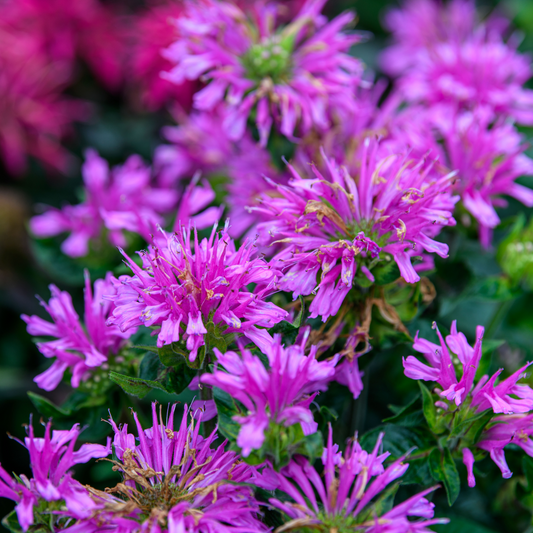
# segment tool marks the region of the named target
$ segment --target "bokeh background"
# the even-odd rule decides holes
[[[172,112],[172,94],[148,102],[143,93],[146,79],[131,62],[132,52],[141,40],[158,47],[159,29],[139,23],[150,10],[167,9],[172,2],[147,4],[140,1],[43,0],[32,3],[50,6],[39,13],[39,22],[51,30],[60,26],[66,31],[58,13],[68,4],[70,9],[101,5],[114,26],[100,32],[85,30],[86,35],[72,52],[70,74],[61,87],[62,96],[76,103],[71,112],[77,117],[61,137],[61,146],[67,156],[61,172],[30,156],[25,167],[16,168],[0,157],[0,461],[8,471],[28,472],[27,452],[6,433],[22,438],[31,413],[38,419],[38,414],[26,391],[39,392],[32,378],[46,367],[46,362],[36,349],[20,317],[22,313],[44,315],[35,294],[48,300],[50,282],[71,293],[81,314],[83,263],[72,260],[31,239],[27,231],[29,217],[39,211],[39,204],[58,206],[79,201],[82,181],[80,171],[84,149],[93,147],[112,164],[119,164],[134,152],[150,162],[154,148],[163,142],[160,133],[162,126],[175,124],[179,114]],[[481,249],[476,239],[456,232],[452,237],[444,235],[450,246],[450,258],[444,261],[437,258],[437,269],[430,277],[440,298],[408,325],[411,331],[429,332],[433,319],[446,326],[456,317],[463,331],[472,337],[476,324],[485,324],[485,339],[498,346],[492,357],[491,367],[506,366],[512,372],[522,361],[533,359],[533,288],[515,292],[506,285],[500,261],[502,246],[517,220],[529,221],[532,213],[512,200],[502,216],[503,224],[496,233],[493,248],[487,251]],[[331,388],[320,401],[332,406],[344,422],[342,439],[355,429],[361,434],[391,414],[388,405],[406,405],[412,392],[403,379],[395,379],[402,374],[401,356],[409,354],[409,347],[384,340],[385,350],[366,356],[365,391],[356,403],[341,389]],[[476,489],[464,492],[449,514],[455,520],[440,531],[478,533],[531,531],[531,515],[502,491],[503,480],[496,474],[497,482],[487,486],[481,478]],[[368,32],[368,40],[352,49],[378,77],[377,56],[389,39],[381,26],[382,13],[395,2],[384,0],[330,0],[326,14],[333,15],[347,9],[355,9],[359,17],[357,29]],[[511,19],[522,36],[521,51],[533,53],[533,2],[529,0],[478,3],[481,14],[497,8]],[[95,69],[94,44],[116,51],[114,68],[120,73],[115,79]],[[97,484],[110,474],[105,464],[80,470],[80,478]],[[0,79],[0,122],[9,114],[9,102],[1,86],[6,81]],[[45,396],[60,405],[70,389],[60,387]],[[11,501],[0,500],[0,512],[2,516],[12,509]],[[111,263],[119,263],[118,253],[111,249],[104,252]],[[85,438],[99,438],[99,429],[88,427]],[[528,139],[533,139],[533,130],[521,129]],[[0,65],[7,50],[0,45]],[[181,93],[181,104],[186,108],[188,98]],[[397,384],[395,388],[379,386],[383,382]],[[513,453],[507,455],[513,470]],[[154,391],[145,400],[156,398]],[[4,5],[0,0],[0,20]],[[392,447],[395,438],[393,434],[389,439]]]

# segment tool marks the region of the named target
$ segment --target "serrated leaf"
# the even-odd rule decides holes
[[[198,373],[196,370],[190,369],[187,365],[183,365],[178,368],[172,369],[168,374],[166,386],[168,391],[176,394],[180,394],[186,389],[193,379]]]
[[[149,393],[151,389],[156,388],[168,392],[162,383],[156,381],[139,378],[135,378],[114,372],[109,372],[109,379],[120,386],[126,393],[137,397],[141,399]]]
[[[139,369],[139,378],[146,380],[152,381],[156,381],[160,373],[160,367],[162,366],[157,353],[151,352],[147,352],[143,358],[140,364]]]
[[[452,506],[459,494],[460,490],[460,478],[453,458],[449,449],[447,447],[442,451],[436,448],[430,453],[428,463],[432,475],[435,480],[443,482],[447,495],[449,505]]]

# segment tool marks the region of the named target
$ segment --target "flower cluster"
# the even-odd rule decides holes
[[[500,222],[494,207],[506,204],[498,195],[504,194],[515,197],[529,207],[533,206],[533,195],[530,190],[514,182],[519,176],[532,174],[531,161],[523,154],[525,147],[513,123],[531,124],[533,120],[533,92],[523,87],[532,74],[529,57],[518,53],[515,40],[504,41],[503,35],[508,23],[504,19],[494,16],[482,24],[477,24],[474,2],[455,0],[446,5],[431,1],[410,0],[400,9],[389,12],[387,20],[396,42],[382,55],[382,66],[388,72],[398,77],[389,106],[393,108],[407,101],[409,105],[392,120],[391,131],[395,144],[413,147],[419,156],[428,152],[440,157],[441,164],[458,172],[455,190],[460,193],[464,206],[477,220],[481,242],[486,248],[491,244],[493,230]],[[416,27],[415,32],[404,29]]]
[[[110,170],[107,162],[94,151],[89,150],[82,171],[85,188],[85,200],[80,204],[59,209],[50,208],[44,213],[33,218],[30,224],[32,232],[37,236],[43,238],[57,235],[64,232],[71,232],[62,245],[63,252],[73,257],[86,256],[89,252],[89,244],[93,243],[98,249],[98,240],[105,228],[109,241],[116,246],[125,247],[127,243],[124,231],[136,233],[148,241],[156,230],[157,226],[164,223],[163,215],[171,213],[176,207],[178,215],[175,222],[177,226],[181,216],[185,220],[193,220],[198,228],[204,228],[212,225],[214,220],[218,220],[219,209],[213,208],[193,217],[213,200],[214,194],[207,182],[198,187],[195,179],[181,197],[175,189],[154,186],[151,168],[145,165],[139,156],[131,156],[123,165]]]
[[[272,484],[280,491],[289,496],[289,500],[270,499],[270,503],[290,519],[278,531],[296,531],[302,528],[311,528],[320,532],[357,530],[371,533],[404,531],[425,533],[429,531],[428,526],[439,523],[447,523],[446,519],[434,518],[434,505],[424,497],[437,487],[429,488],[385,512],[378,506],[371,503],[391,484],[403,476],[409,465],[403,462],[404,457],[393,462],[385,468],[383,464],[390,453],[379,453],[383,433],[379,436],[372,453],[365,452],[356,440],[348,444],[344,455],[338,451],[338,445],[333,444],[331,426],[328,439],[322,458],[324,469],[324,481],[313,466],[304,457],[298,457],[278,473],[272,473]]]
[[[94,371],[106,365],[111,355],[117,355],[127,339],[134,333],[135,328],[123,333],[118,327],[107,327],[106,322],[116,306],[110,301],[105,299],[116,292],[112,282],[112,274],[108,273],[105,278],[94,281],[94,294],[87,270],[85,276],[85,291],[84,328],[73,305],[69,292],[59,290],[54,284],[49,287],[53,297],[47,303],[41,299],[41,304],[50,316],[53,322],[49,322],[37,316],[22,315],[22,319],[26,322],[29,335],[41,337],[53,337],[54,340],[37,342],[37,348],[46,357],[55,359],[50,367],[34,379],[40,388],[49,391],[55,389],[63,378],[65,371],[70,370],[72,374],[71,387],[78,388],[81,382],[87,380]]]
[[[455,224],[452,214],[456,199],[449,192],[452,176],[435,174],[431,164],[398,155],[381,158],[378,143],[367,139],[362,149],[360,170],[357,177],[350,176],[346,168],[337,166],[334,160],[326,160],[329,175],[325,178],[313,165],[314,179],[304,178],[289,164],[293,179],[288,186],[277,186],[278,196],[264,196],[260,207],[255,209],[271,216],[271,221],[260,224],[262,235],[272,243],[283,243],[283,249],[276,256],[276,260],[284,266],[284,276],[280,281],[280,288],[293,292],[293,296],[317,294],[310,307],[311,317],[322,316],[323,320],[337,314],[344,300],[359,278],[362,285],[374,281],[373,268],[386,254],[395,261],[404,280],[412,284],[420,279],[411,262],[412,257],[425,251],[447,257],[448,246],[433,239],[441,227]],[[316,278],[320,269],[322,274],[317,286]]]
[[[107,324],[119,326],[123,332],[139,325],[159,326],[157,343],[159,347],[179,341],[182,335],[186,338],[190,361],[196,361],[199,347],[204,346],[209,327],[217,328],[226,334],[241,333],[264,350],[271,338],[267,331],[259,328],[272,326],[285,318],[287,312],[264,299],[276,289],[277,271],[261,258],[254,258],[254,245],[250,241],[237,250],[228,233],[229,222],[221,232],[217,233],[215,225],[210,237],[199,242],[196,230],[194,234],[194,246],[191,245],[191,229],[180,228],[178,233],[168,234],[162,231],[160,239],[154,241],[148,251],[140,253],[143,264],[141,268],[122,251],[125,258],[134,275],[121,277],[116,284],[117,296],[113,298],[116,306]],[[254,292],[247,291],[247,286],[252,283],[258,284]]]
[[[244,457],[248,456],[252,450],[261,448],[265,440],[265,433],[271,424],[281,424],[285,426],[300,424],[305,435],[313,434],[318,430],[309,407],[318,391],[326,389],[327,383],[334,377],[336,360],[320,362],[316,360],[316,346],[309,355],[304,355],[305,338],[302,344],[286,347],[282,346],[280,336],[276,335],[264,353],[268,358],[269,366],[268,370],[259,358],[246,349],[242,350],[241,356],[234,352],[221,353],[217,350],[217,368],[220,364],[225,371],[216,369],[212,374],[204,374],[201,379],[203,383],[218,387],[243,404],[247,411],[247,415],[234,417],[241,426],[237,441]]]
[[[211,531],[239,532],[243,531],[260,532],[266,530],[259,520],[259,508],[250,488],[241,484],[251,482],[255,473],[251,467],[241,462],[234,452],[224,450],[225,443],[213,448],[217,436],[215,432],[205,437],[199,434],[200,424],[188,423],[189,413],[186,405],[179,429],[174,430],[175,403],[171,408],[165,424],[154,402],[152,408],[152,427],[144,430],[135,412],[133,414],[137,430],[137,438],[129,432],[127,424],[118,427],[112,418],[109,422],[114,432],[113,444],[116,457],[114,469],[122,473],[123,481],[104,493],[92,490],[100,511],[85,521],[87,530],[96,531],[104,524],[113,525],[123,531],[159,531],[201,533]],[[109,455],[109,450],[102,449],[102,455]]]
[[[111,443],[109,438],[107,446],[92,444],[84,444],[74,452],[76,441],[81,431],[77,423],[69,430],[51,430],[51,422],[46,423],[44,438],[35,437],[31,420],[27,430],[28,435],[21,444],[26,447],[29,452],[33,478],[28,479],[24,474],[14,479],[0,465],[0,496],[17,502],[15,510],[23,531],[27,531],[32,525],[49,526],[54,518],[54,513],[47,512],[40,515],[42,509],[41,502],[64,502],[67,513],[61,512],[55,516],[59,520],[65,515],[79,519],[88,518],[97,507],[86,488],[73,478],[69,471],[74,465],[87,462],[91,459],[105,457],[111,453]]]
[[[280,27],[275,23],[277,7],[274,3],[260,3],[243,10],[231,3],[217,0],[204,0],[200,3],[187,0],[185,14],[175,21],[181,37],[167,49],[165,56],[176,65],[166,77],[179,84],[187,80],[202,79],[211,83],[194,95],[194,104],[197,109],[209,110],[225,99],[227,110],[224,125],[231,138],[238,140],[243,136],[249,115],[255,109],[257,126],[262,144],[266,145],[274,120],[280,124],[280,132],[290,138],[294,136],[296,127],[304,134],[312,129],[324,130],[329,126],[332,115],[350,107],[354,100],[354,90],[361,82],[363,69],[361,61],[346,54],[350,47],[360,41],[360,36],[341,32],[344,27],[353,21],[353,14],[345,13],[327,24],[319,14],[326,0],[308,0],[288,26]]]
[[[410,378],[436,382],[442,389],[434,389],[441,398],[434,404],[443,411],[443,416],[455,416],[455,411],[462,406],[464,410],[472,410],[475,414],[490,410],[496,415],[491,420],[489,428],[484,431],[475,446],[490,453],[491,457],[501,470],[504,478],[512,475],[505,460],[504,447],[511,442],[516,443],[533,457],[533,447],[529,435],[533,433],[532,419],[533,415],[528,415],[533,409],[533,390],[529,385],[518,383],[531,363],[527,363],[504,380],[496,383],[503,369],[498,370],[493,376],[484,375],[475,382],[476,375],[482,356],[482,342],[484,330],[483,326],[478,326],[476,333],[476,341],[473,348],[469,345],[464,334],[458,331],[454,320],[449,335],[444,339],[435,324],[440,344],[435,344],[427,340],[416,337],[413,348],[424,356],[429,365],[422,363],[414,356],[407,357],[404,361],[405,375]],[[471,450],[465,446],[462,450],[464,462],[468,469],[470,487],[475,485],[473,470],[474,457]],[[461,370],[460,378],[457,377],[456,366]]]
[[[286,178],[276,170],[267,151],[256,143],[247,131],[238,142],[231,140],[222,125],[223,110],[221,105],[212,111],[195,111],[187,116],[178,116],[179,126],[168,126],[163,129],[164,136],[172,144],[159,146],[155,152],[154,163],[160,187],[172,187],[185,178],[199,171],[215,182],[222,177],[228,180],[223,186],[226,193],[224,201],[229,209],[229,216],[232,222],[229,232],[232,237],[240,237],[258,221],[257,213],[247,208],[256,205],[260,194],[271,190],[272,186],[264,179],[264,175],[279,183],[284,183]]]

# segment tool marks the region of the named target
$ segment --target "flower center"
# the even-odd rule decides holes
[[[243,65],[247,72],[247,77],[259,83],[266,78],[270,78],[275,84],[282,82],[288,78],[291,68],[290,52],[280,34],[264,40],[260,43],[252,45],[242,60]]]

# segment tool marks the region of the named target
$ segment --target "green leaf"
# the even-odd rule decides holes
[[[8,530],[13,533],[22,533],[23,531],[18,521],[15,509],[7,515],[3,518],[1,522],[4,528]]]
[[[427,422],[429,427],[433,432],[437,434],[442,433],[444,428],[439,424],[438,424],[436,407],[435,406],[432,395],[428,388],[424,385],[422,381],[418,381],[422,396],[423,410],[424,416]]]
[[[221,434],[230,441],[235,443],[241,426],[231,418],[240,413],[236,406],[234,401],[230,395],[217,387],[213,387],[213,397],[217,408],[218,418],[218,427]]]
[[[374,283],[377,285],[386,285],[393,282],[401,276],[400,272],[396,262],[395,262],[390,255],[386,255],[384,260],[379,262],[377,266],[372,269],[372,273],[375,279]]]
[[[183,365],[178,368],[174,368],[168,373],[166,386],[168,391],[177,394],[181,394],[188,386],[191,382],[194,377],[198,374],[198,371],[190,368],[186,365]]]
[[[167,367],[174,367],[179,366],[186,363],[186,361],[189,357],[189,353],[180,347],[179,343],[175,342],[168,345],[165,345],[158,349],[158,355],[161,363]]]
[[[161,363],[157,354],[153,352],[147,352],[143,358],[139,367],[139,378],[146,380],[151,380],[155,381],[159,378]]]
[[[206,340],[208,344],[210,349],[217,348],[221,353],[225,353],[227,350],[227,344],[221,330],[211,321],[206,324],[207,333]]]
[[[299,442],[293,453],[300,454],[305,456],[309,458],[312,464],[314,460],[322,455],[323,447],[323,441],[322,434],[318,431],[314,433],[306,436],[301,440]]]
[[[300,311],[291,324],[294,328],[300,328],[302,324],[304,315],[305,313],[305,303],[302,295],[299,296],[300,304]]]
[[[446,490],[449,505],[452,506],[459,494],[460,490],[460,478],[453,458],[449,449],[446,448],[442,451],[436,448],[431,453],[429,456],[429,467],[432,475],[435,480],[443,482]]]
[[[72,410],[59,407],[54,404],[50,401],[44,397],[38,394],[31,392],[27,392],[28,395],[31,401],[39,412],[46,417],[50,417],[56,419],[60,419],[69,417],[72,413]]]
[[[418,427],[424,418],[423,412],[420,406],[420,395],[417,395],[410,403],[402,407],[400,407],[389,405],[388,408],[396,414],[383,420],[384,423],[392,423],[396,425],[400,425],[406,427]]]
[[[111,371],[109,374],[109,378],[123,389],[126,393],[137,397],[141,399],[149,393],[152,388],[156,388],[168,392],[166,388],[159,382],[140,378],[136,378],[128,376]]]

